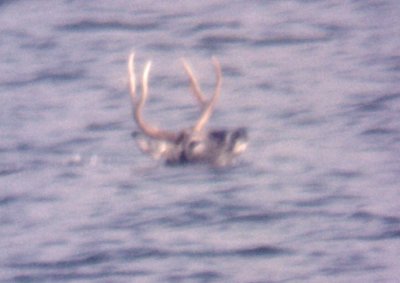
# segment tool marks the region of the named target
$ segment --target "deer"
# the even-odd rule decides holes
[[[189,78],[190,87],[201,109],[201,114],[193,126],[176,131],[167,130],[156,127],[143,119],[143,109],[148,96],[149,89],[148,85],[149,79],[149,74],[152,63],[149,59],[145,64],[141,78],[141,94],[139,100],[136,95],[135,53],[132,52],[129,56],[128,63],[129,85],[131,102],[133,109],[133,118],[139,130],[132,133],[138,146],[141,151],[156,160],[162,160],[168,165],[180,165],[201,163],[219,167],[224,167],[232,164],[236,158],[246,150],[248,142],[247,128],[241,127],[230,129],[207,129],[206,126],[209,121],[221,92],[222,78],[222,73],[219,61],[213,56],[212,61],[216,74],[216,84],[214,93],[209,100],[206,99],[194,74],[187,60],[182,58],[183,67]]]

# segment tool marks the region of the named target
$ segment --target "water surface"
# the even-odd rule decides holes
[[[0,282],[400,282],[400,196],[399,192],[400,156],[400,30],[399,1],[188,1],[174,4],[158,1],[21,1],[0,1],[0,105]],[[218,127],[248,126],[251,139],[249,150],[232,168],[217,170],[205,166],[167,167],[142,155],[129,134],[135,129],[128,92],[127,57],[134,49],[140,71],[147,59],[153,59],[149,100],[145,115],[148,120],[165,128],[178,129],[192,125],[198,114],[179,57],[189,59],[206,93],[213,93],[214,75],[210,59],[214,54],[221,62],[224,71],[223,94],[209,126]]]

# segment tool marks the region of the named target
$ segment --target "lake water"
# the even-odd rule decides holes
[[[0,1],[0,282],[400,282],[400,0],[336,1],[301,0],[283,1],[63,1],[21,1]],[[130,134],[135,130],[128,91],[127,58],[135,50],[139,71],[148,59],[153,60],[150,82],[150,96],[145,113],[146,119],[165,128],[180,129],[194,124],[198,112],[179,58],[187,57],[207,93],[212,94],[215,77],[210,59],[214,54],[221,62],[224,75],[221,98],[210,124],[215,127],[248,126],[250,138],[249,150],[232,167],[218,170],[205,166],[168,167],[141,154]]]

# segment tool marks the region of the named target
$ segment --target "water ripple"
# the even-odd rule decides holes
[[[196,24],[188,29],[187,32],[188,34],[204,32],[205,31],[217,30],[222,29],[236,29],[240,27],[241,25],[242,24],[238,21],[228,21],[224,22],[214,21],[207,21],[209,22],[204,22]]]
[[[29,275],[17,275],[12,278],[12,282],[22,282],[20,283],[29,282],[50,282],[70,280],[95,280],[108,279],[110,278],[114,280],[121,277],[131,281],[133,277],[134,278],[144,276],[151,274],[151,273],[145,270],[132,271],[100,271],[96,272],[84,271],[66,271],[44,272],[35,272],[35,274]]]
[[[195,258],[204,257],[208,257],[212,258],[221,257],[268,257],[285,255],[289,255],[293,252],[289,249],[283,248],[275,246],[263,245],[259,245],[261,246],[238,248],[240,249],[217,249],[219,248],[209,250],[205,249],[197,250],[175,250],[171,249],[169,250],[154,248],[134,248],[121,251],[118,252],[119,256],[126,260],[138,260],[150,258],[158,258],[181,257]]]
[[[56,261],[58,260],[53,261],[49,261],[25,262],[13,263],[8,266],[13,268],[34,269],[67,269],[79,266],[93,265],[101,263],[110,260],[106,253],[99,253],[97,254],[85,256],[82,256],[78,258],[73,258],[64,260]]]
[[[81,20],[79,21],[65,24],[57,27],[59,31],[71,31],[76,32],[89,31],[87,32],[106,30],[117,30],[138,31],[142,31],[140,32],[154,30],[160,28],[161,23],[154,21],[142,21],[135,23],[129,22],[125,22],[114,20]]]
[[[396,100],[400,99],[400,93],[388,93],[386,94],[380,95],[379,97],[372,99],[368,101],[362,102],[357,105],[358,110],[368,112],[375,112],[375,111],[388,109]]]
[[[123,124],[119,121],[112,121],[108,122],[102,122],[104,123],[98,122],[93,122],[86,126],[86,130],[92,132],[96,132],[113,131],[120,130],[122,125]]]
[[[1,163],[0,166],[0,177],[3,176],[11,175],[16,174],[21,172],[25,169],[24,166],[18,164],[8,163]]]

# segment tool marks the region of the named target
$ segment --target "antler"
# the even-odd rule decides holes
[[[151,61],[147,62],[144,69],[142,79],[142,94],[140,98],[139,102],[136,102],[136,79],[134,65],[134,53],[131,53],[129,57],[128,64],[128,68],[130,83],[130,93],[132,102],[134,106],[134,117],[137,124],[142,131],[148,136],[156,139],[160,139],[167,140],[173,142],[177,139],[178,135],[177,133],[167,131],[159,129],[147,123],[143,120],[142,113],[143,108],[148,95],[148,81],[149,73],[151,65]]]
[[[210,118],[213,111],[218,98],[219,97],[222,83],[222,76],[221,67],[219,62],[214,56],[212,59],[216,74],[216,85],[214,94],[210,101],[205,108],[202,113],[202,114],[193,128],[193,131],[196,132],[202,131],[205,126]],[[197,97],[199,94],[202,95],[198,84],[192,73],[188,72],[191,82],[194,93],[195,93]]]
[[[148,95],[148,79],[151,65],[151,61],[147,62],[144,69],[142,79],[142,94],[138,103],[136,100],[136,79],[134,65],[134,53],[131,53],[128,61],[128,68],[130,83],[130,92],[132,103],[134,106],[134,117],[137,124],[142,131],[148,136],[152,138],[174,142],[178,139],[180,133],[177,133],[159,129],[145,122],[142,116],[142,110]],[[193,73],[188,63],[183,59],[183,64],[190,80],[192,90],[197,99],[204,107],[201,115],[192,129],[193,132],[199,132],[203,130],[211,116],[220,93],[222,81],[222,75],[220,63],[214,56],[212,59],[216,74],[216,85],[214,95],[207,104],[207,102]]]
[[[189,64],[186,60],[187,59],[183,58],[181,59],[185,70],[188,76],[190,81],[190,85],[193,93],[198,101],[202,106],[205,106],[206,104],[206,100],[202,92],[198,82]]]

